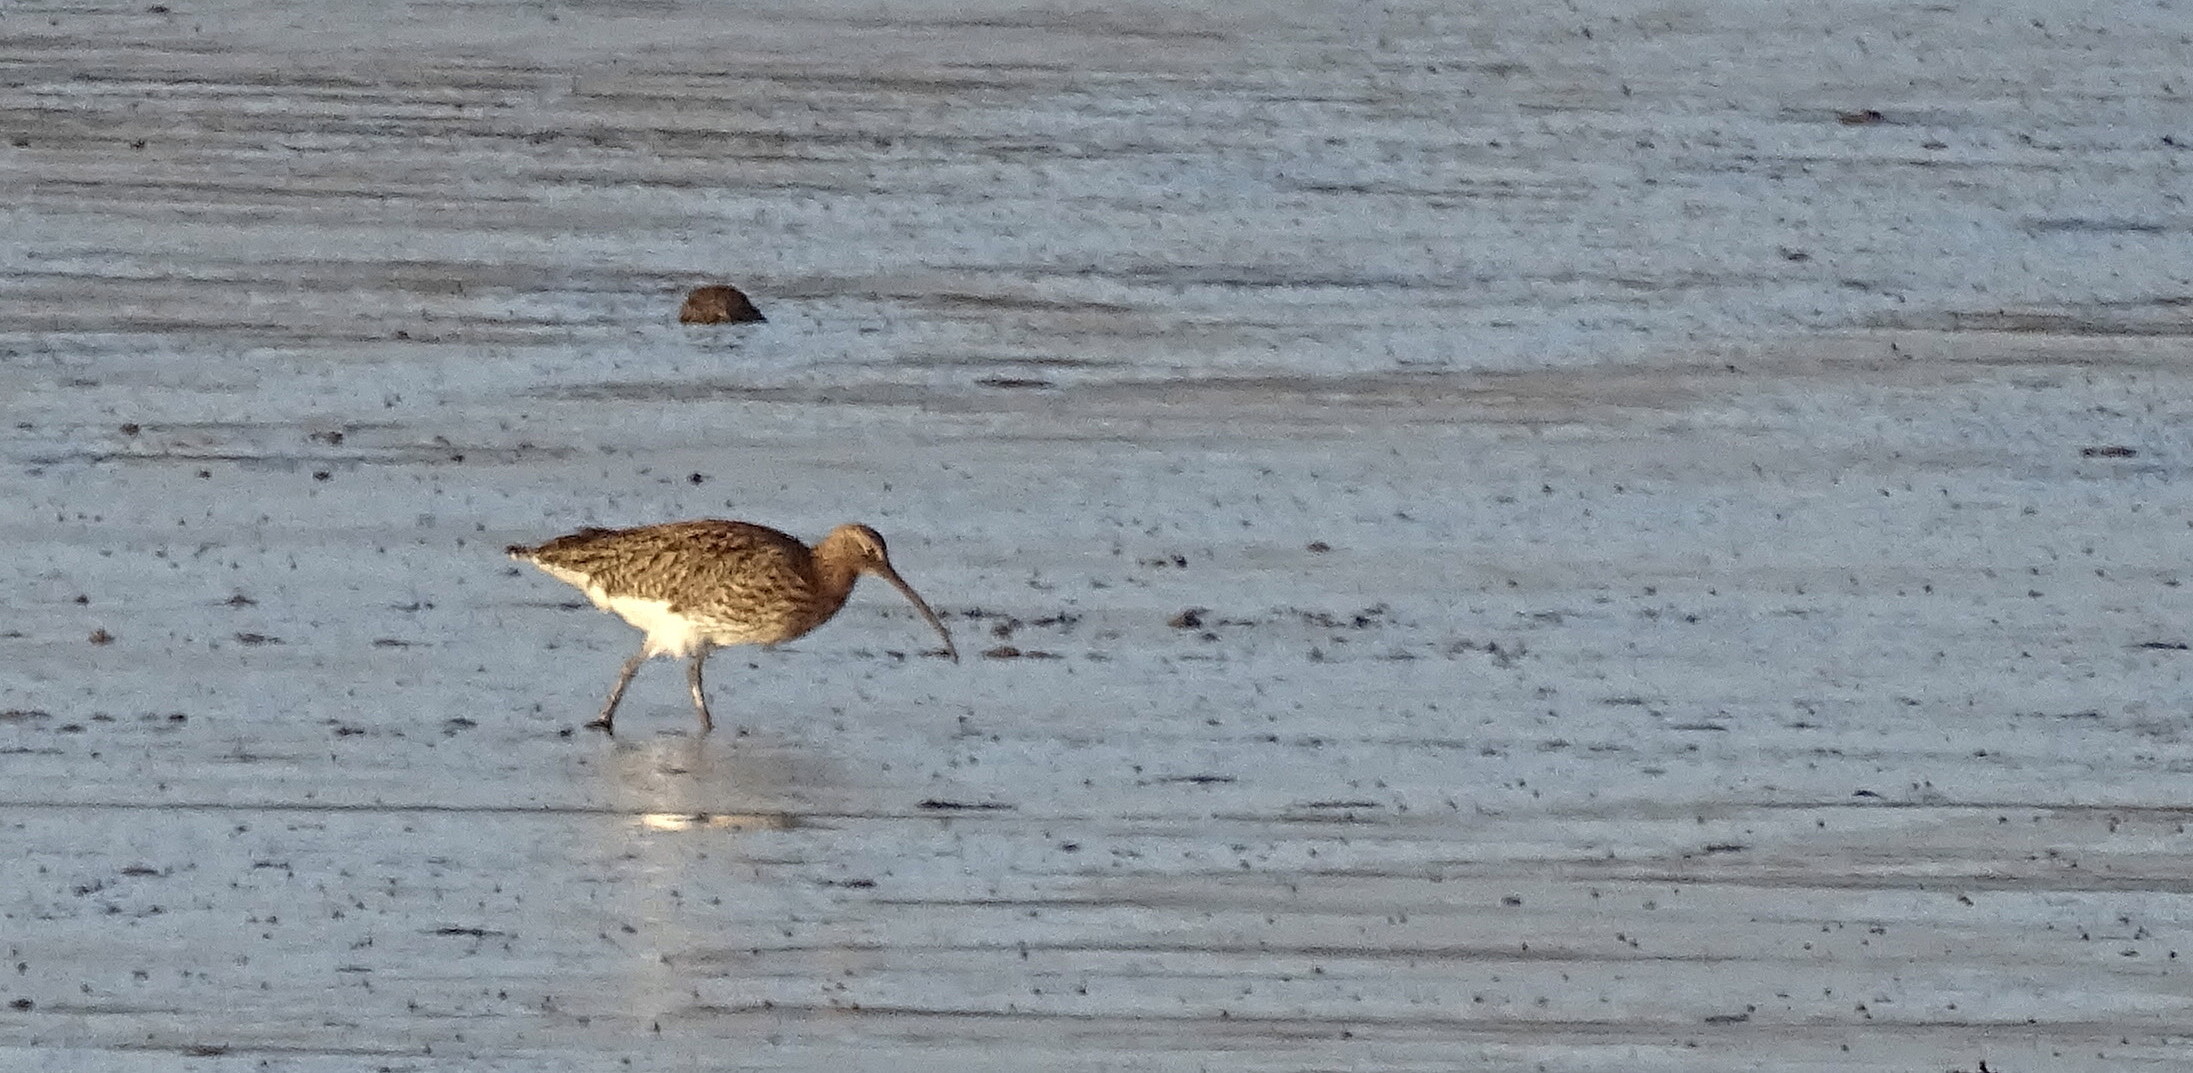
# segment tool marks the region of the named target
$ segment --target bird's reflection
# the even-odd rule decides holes
[[[639,825],[647,830],[674,832],[701,829],[739,831],[768,830],[788,830],[796,825],[795,818],[785,813],[756,813],[734,814],[702,813],[643,813],[638,818]]]
[[[814,794],[838,783],[835,761],[816,757],[816,742],[763,732],[737,737],[679,733],[615,739],[599,762],[601,792],[612,803],[613,821],[599,826],[599,857],[615,880],[603,886],[591,908],[603,916],[596,929],[620,944],[625,956],[601,963],[617,983],[600,991],[601,1011],[627,1017],[637,1024],[661,1024],[702,999],[704,989],[745,986],[725,981],[721,967],[698,972],[693,966],[717,964],[695,952],[754,944],[766,929],[794,911],[806,892],[786,889],[766,878],[786,861],[805,861]]]
[[[619,809],[641,817],[641,828],[662,831],[715,830],[782,830],[795,825],[797,813],[812,811],[811,794],[836,782],[833,762],[814,756],[809,743],[759,735],[736,738],[670,734],[635,740],[618,739],[608,759]]]

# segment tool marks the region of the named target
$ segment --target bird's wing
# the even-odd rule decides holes
[[[530,550],[529,559],[561,576],[567,573],[583,577],[585,588],[601,590],[605,595],[667,601],[674,612],[806,592],[813,586],[808,549],[793,536],[762,526],[724,520],[700,520],[614,530],[586,529],[557,538]]]

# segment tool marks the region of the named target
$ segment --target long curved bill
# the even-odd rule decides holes
[[[947,654],[955,663],[959,662],[956,647],[947,629],[925,601],[890,566],[886,565],[874,571],[891,584],[909,600],[932,627],[936,629],[944,643]]]

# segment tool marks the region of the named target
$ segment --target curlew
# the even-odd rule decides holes
[[[613,732],[614,711],[641,664],[655,655],[690,656],[688,683],[704,734],[713,726],[703,687],[703,665],[712,647],[743,644],[775,645],[804,635],[831,618],[842,607],[861,573],[875,574],[895,586],[943,638],[946,652],[956,662],[958,657],[949,632],[928,605],[892,567],[883,537],[863,524],[839,525],[811,549],[794,537],[774,529],[738,521],[694,520],[620,529],[586,528],[536,546],[510,545],[508,553],[585,592],[595,606],[614,613],[646,635],[640,651],[626,661],[597,719],[587,725]]]

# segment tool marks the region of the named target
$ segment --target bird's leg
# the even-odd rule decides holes
[[[613,734],[613,719],[614,713],[628,685],[649,654],[644,646],[641,650],[626,661],[612,690],[598,718],[586,725]]]
[[[689,666],[689,686],[699,719],[702,733],[708,733],[712,728],[712,718],[705,696],[703,680],[703,666],[711,647],[704,644],[697,648]]]

